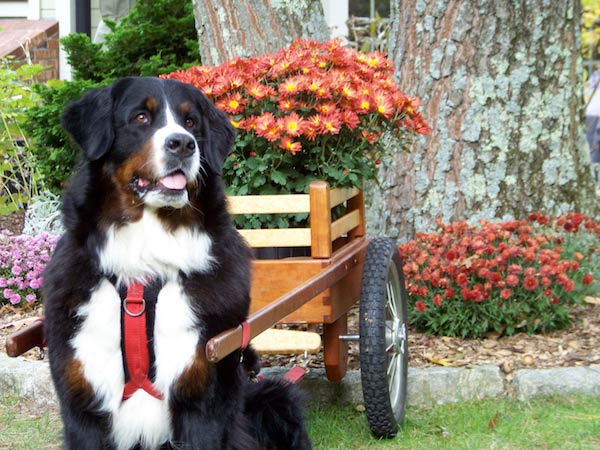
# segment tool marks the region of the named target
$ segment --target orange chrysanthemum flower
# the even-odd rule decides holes
[[[297,113],[293,113],[289,115],[279,119],[278,122],[284,132],[289,135],[294,137],[299,136],[303,133],[307,125],[305,120],[300,117]]]
[[[342,123],[341,118],[339,114],[331,113],[332,114],[322,115],[320,120],[321,122],[321,127],[320,129],[322,133],[327,133],[335,135],[339,134]]]
[[[302,150],[301,144],[300,143],[296,141],[292,141],[290,137],[284,137],[283,139],[282,137],[280,144],[280,148],[281,148],[288,151],[294,155]]]
[[[226,97],[220,99],[217,103],[217,107],[229,113],[233,114],[237,114],[243,111],[246,104],[247,100],[243,98],[241,94],[238,92]]]

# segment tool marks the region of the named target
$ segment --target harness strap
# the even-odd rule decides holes
[[[250,325],[247,321],[244,321],[240,324],[242,328],[242,338],[241,342],[240,349],[242,352],[248,347],[250,340],[250,336],[251,332]]]
[[[124,351],[127,368],[130,378],[124,387],[122,401],[126,400],[132,396],[138,389],[142,389],[152,396],[158,399],[163,399],[163,395],[154,386],[148,377],[150,367],[146,329],[146,304],[144,298],[144,285],[140,283],[133,283],[128,288],[127,294],[123,304]]]

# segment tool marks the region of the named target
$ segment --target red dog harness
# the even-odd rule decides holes
[[[149,354],[148,349],[148,341],[146,331],[146,303],[144,297],[144,285],[140,283],[133,283],[128,288],[126,297],[123,303],[123,348],[126,364],[130,379],[124,386],[122,401],[124,401],[131,397],[137,390],[141,389],[158,399],[163,399],[163,395],[156,389],[151,381],[148,377],[150,368]]]
[[[146,301],[144,297],[144,284],[135,282],[128,286],[126,297],[123,301],[123,354],[129,378],[124,387],[122,399],[124,402],[140,389],[156,398],[162,400],[164,395],[157,390],[149,377],[150,365],[150,358],[148,348],[146,309]],[[294,367],[283,377],[290,382],[297,383],[304,378],[306,370],[300,367]],[[241,325],[242,329],[242,341],[240,347],[242,353],[249,344],[251,335],[250,324],[245,320]],[[264,378],[259,375],[259,379]]]

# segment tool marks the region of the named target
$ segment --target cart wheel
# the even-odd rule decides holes
[[[407,301],[401,260],[397,247],[390,238],[380,237],[374,239],[369,243],[363,268],[360,299],[360,349],[361,379],[367,417],[371,431],[376,436],[382,438],[394,437],[403,418],[405,407],[408,360],[407,337]]]

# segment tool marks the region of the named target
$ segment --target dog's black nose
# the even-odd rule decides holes
[[[178,134],[173,134],[167,137],[165,143],[165,147],[167,151],[182,158],[191,156],[195,150],[196,146],[195,140],[192,136],[180,133]]]

